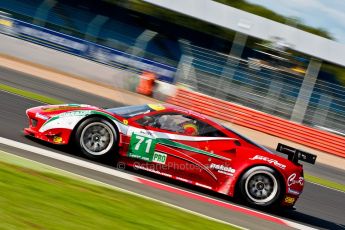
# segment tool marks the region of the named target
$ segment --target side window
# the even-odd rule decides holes
[[[180,134],[184,134],[184,127],[188,124],[193,124],[194,120],[183,114],[171,113],[163,113],[165,114],[160,114],[153,116],[148,117],[144,117],[138,120],[137,119],[137,123],[141,125],[160,129]]]
[[[200,122],[200,127],[199,136],[210,137],[228,137],[223,132],[212,126],[206,123],[202,122]]]
[[[208,124],[193,117],[184,114],[172,113],[166,113],[164,114],[159,114],[154,116],[141,118],[136,122],[142,125],[160,129],[180,134],[192,136],[225,137],[226,135],[219,130],[212,126]]]

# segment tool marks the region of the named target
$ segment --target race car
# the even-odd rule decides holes
[[[81,153],[90,159],[105,160],[124,163],[125,165],[211,190],[233,197],[238,196],[253,206],[266,207],[292,207],[300,196],[304,187],[303,166],[297,161],[301,160],[314,164],[316,156],[279,143],[277,150],[288,155],[288,159],[280,156],[266,148],[259,145],[231,129],[203,115],[190,110],[167,104],[150,104],[104,109],[93,106],[80,104],[65,104],[63,105],[47,105],[31,108],[26,111],[29,121],[29,127],[24,129],[25,134],[58,145],[74,144],[79,148]]]

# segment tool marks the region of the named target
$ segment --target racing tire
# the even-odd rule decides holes
[[[117,155],[118,143],[118,136],[116,131],[114,127],[110,122],[105,119],[98,117],[93,117],[85,120],[79,125],[75,133],[75,139],[77,147],[81,150],[82,154],[88,158],[94,160],[115,160]]]
[[[282,188],[278,173],[272,169],[268,167],[264,166],[257,166],[250,169],[244,173],[240,180],[239,186],[241,194],[242,199],[250,205],[257,207],[261,207],[274,208],[278,203],[281,197],[281,192]]]

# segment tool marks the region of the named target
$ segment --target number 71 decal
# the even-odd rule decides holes
[[[134,150],[137,151],[143,150],[143,148],[145,148],[145,151],[143,151],[147,154],[149,154],[151,149],[152,141],[154,139],[150,139],[148,138],[143,136],[135,135],[136,140],[134,141],[137,141],[135,145]],[[142,143],[144,142],[145,145],[146,143],[146,149],[145,147]],[[133,139],[133,136],[132,137]]]
[[[157,152],[155,152],[155,146],[157,142],[156,139],[150,137],[138,135],[138,134],[133,133],[131,137],[129,148],[128,156],[131,157],[136,158],[147,161],[152,162],[164,164],[166,160],[166,154]]]

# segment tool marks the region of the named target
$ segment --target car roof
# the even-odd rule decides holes
[[[185,108],[170,104],[166,103],[163,104],[148,104],[148,106],[152,108],[152,105],[163,106],[164,108],[165,109],[160,109],[160,111],[173,111],[180,112],[193,115],[202,118],[204,118],[211,119],[205,115],[202,114],[198,112],[196,112],[190,109]]]

